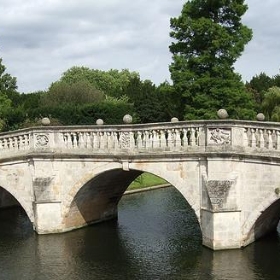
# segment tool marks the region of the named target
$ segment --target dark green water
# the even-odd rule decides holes
[[[242,279],[246,280],[265,279],[280,280],[280,229],[274,234],[241,250],[231,250],[214,252],[201,246],[201,236],[197,222],[191,210],[180,194],[173,187],[159,190],[136,194],[123,197],[119,207],[119,220],[96,225],[68,233],[52,235],[39,236],[34,233],[27,218],[20,209],[9,209],[0,211],[0,280],[34,280],[51,280],[120,279],[135,279],[139,280],[160,279],[195,279],[204,280]]]

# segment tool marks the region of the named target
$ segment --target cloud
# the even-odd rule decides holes
[[[59,79],[62,73],[73,66],[85,66],[90,68],[103,70],[116,69],[126,69],[139,72],[142,79],[149,79],[158,84],[170,77],[168,66],[171,62],[171,54],[168,49],[171,41],[169,36],[170,28],[169,23],[171,17],[180,15],[185,0],[140,0],[136,1],[126,0],[104,0],[100,1],[84,0],[31,0],[27,1],[17,0],[1,0],[0,55],[7,70],[11,75],[17,77],[20,92],[30,92],[47,89],[51,83]],[[278,25],[278,12],[280,5],[279,0],[266,0],[265,4],[260,0],[247,0],[249,9],[244,18],[244,23],[253,29],[254,38],[246,47],[245,52],[235,65],[237,71],[247,80],[254,75],[263,71],[270,75],[278,73],[280,57],[279,46],[280,27]]]
[[[248,43],[242,56],[236,63],[236,71],[242,74],[244,81],[249,81],[254,76],[263,72],[270,76],[279,74],[280,58],[280,43],[279,39],[280,35],[279,18],[279,14],[280,2],[276,0],[266,0],[265,3],[263,1],[247,0],[248,10],[243,19],[244,23],[253,30],[253,39]]]
[[[3,14],[1,18],[0,36],[1,42],[1,56],[8,72],[17,78],[20,91],[28,92],[47,89],[50,84],[58,79],[64,71],[75,65],[105,70],[112,69],[128,69],[132,71],[143,72],[144,77],[158,83],[169,77],[168,66],[171,55],[168,50],[169,40],[169,17],[178,15],[182,6],[183,0],[156,0],[152,1],[144,0],[135,1],[125,0],[104,0],[100,1],[82,0],[70,0],[66,1],[58,0],[32,0],[28,1],[14,0],[1,2]]]

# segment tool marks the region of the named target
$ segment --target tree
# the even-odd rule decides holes
[[[271,121],[280,121],[280,88],[275,86],[273,87],[271,87],[268,91],[264,93],[264,97],[263,101],[262,106],[263,109],[267,119]]]
[[[11,108],[12,102],[7,95],[15,93],[17,88],[16,82],[16,78],[7,73],[5,73],[6,69],[6,67],[2,64],[2,60],[0,57],[0,130],[4,129],[5,124],[5,120],[6,116]]]
[[[256,103],[259,105],[263,102],[264,94],[268,89],[274,85],[274,82],[272,78],[268,76],[263,72],[262,71],[259,75],[255,75],[250,81],[249,83],[246,83],[246,88],[251,92]]]
[[[170,50],[173,55],[173,61],[170,67],[171,76],[176,92],[180,93],[181,103],[184,107],[177,110],[184,110],[185,118],[190,119],[198,118],[201,119],[215,118],[217,109],[226,108],[231,118],[252,118],[254,115],[252,99],[246,90],[239,74],[235,73],[233,65],[244,50],[244,46],[252,39],[252,31],[241,23],[241,18],[247,10],[247,5],[245,5],[243,0],[191,0],[184,4],[181,15],[177,18],[171,18],[171,30],[170,35],[174,40],[170,46]]]
[[[80,67],[74,66],[63,73],[63,74],[60,80],[61,82],[65,82],[71,85],[71,84],[76,83],[82,81],[86,81],[88,82],[97,89],[101,91],[106,95],[112,96],[117,98],[121,97],[124,88],[129,84],[130,80],[136,77],[140,78],[138,72],[131,72],[126,69],[120,70],[112,69],[108,71],[104,71],[95,69],[91,69],[86,67]]]
[[[41,96],[41,104],[44,106],[57,106],[63,104],[68,104],[74,105],[91,103],[98,102],[104,98],[104,94],[99,90],[94,87],[91,83],[85,80],[74,82],[71,84],[63,81],[59,81],[52,84],[46,94]]]

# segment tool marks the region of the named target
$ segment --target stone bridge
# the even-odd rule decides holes
[[[0,134],[0,208],[16,205],[22,206],[33,225],[35,231],[40,234],[64,232],[117,217],[117,205],[129,184],[143,172],[149,172],[163,178],[176,188],[192,207],[200,226],[204,245],[215,250],[221,249],[240,248],[247,245],[271,231],[276,229],[280,216],[280,124],[276,123],[229,120],[199,121],[162,123],[139,125],[126,125],[108,126],[104,125],[52,127],[48,126],[36,127]]]

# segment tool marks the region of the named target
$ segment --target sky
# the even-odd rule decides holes
[[[157,85],[166,80],[170,81],[169,65],[172,61],[172,56],[169,50],[171,39],[169,35],[170,29],[170,18],[179,16],[186,0],[84,0],[0,0],[0,57],[6,68],[6,72],[17,78],[18,91],[26,93],[47,90],[51,83],[57,81],[65,71],[74,66],[80,66],[107,71],[111,69],[127,69],[138,72],[142,80],[149,79]],[[242,55],[235,64],[235,70],[241,75],[244,82],[263,72],[270,76],[279,74],[280,60],[280,26],[279,22],[280,0],[247,0],[248,10],[243,17],[243,23],[253,30],[253,38],[246,46]]]

